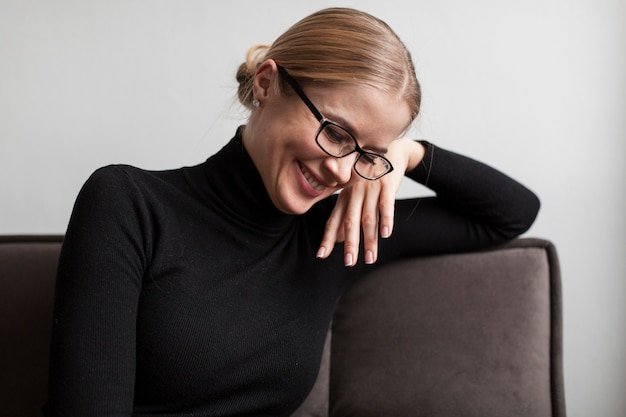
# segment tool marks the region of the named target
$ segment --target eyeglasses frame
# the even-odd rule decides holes
[[[330,156],[337,158],[343,158],[357,152],[359,155],[355,161],[353,167],[354,171],[362,178],[373,181],[379,179],[393,171],[393,166],[389,160],[384,156],[380,154],[362,149],[354,136],[349,130],[327,118],[319,111],[304,92],[302,88],[295,78],[293,78],[283,66],[277,65],[278,71],[285,79],[311,112],[320,124],[320,126],[316,134],[315,140],[320,149]],[[323,130],[329,124],[339,127],[349,135],[354,142],[355,148],[350,152],[344,155],[338,156],[330,153],[322,147],[318,140],[319,135]],[[366,155],[371,155],[382,159],[388,165],[389,169],[382,174],[376,177],[367,177],[360,173],[356,167],[359,160]]]

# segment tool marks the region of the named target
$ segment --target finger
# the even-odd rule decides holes
[[[393,231],[394,225],[395,201],[396,189],[391,189],[388,187],[383,187],[378,202],[378,207],[380,215],[379,224],[380,222],[380,234],[382,238],[386,238],[390,237]]]
[[[357,185],[350,188],[349,201],[343,216],[344,248],[344,262],[345,266],[352,266],[356,265],[358,259],[361,227],[361,216],[363,205],[365,191],[363,186]]]
[[[379,197],[378,192],[371,192],[371,190],[366,195],[362,208],[361,220],[361,224],[363,231],[363,239],[365,263],[370,264],[375,263],[378,257],[379,216]]]
[[[340,195],[326,223],[324,233],[319,247],[316,256],[321,259],[326,259],[331,254],[333,249],[334,249],[335,243],[343,241],[344,237],[342,226],[342,217],[343,219],[346,204],[344,199]]]

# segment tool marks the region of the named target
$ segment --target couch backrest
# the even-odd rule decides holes
[[[341,301],[335,314],[330,342],[316,386],[295,417],[358,416],[435,416],[492,417],[511,416],[524,417],[565,417],[565,405],[563,387],[560,271],[556,250],[550,242],[538,239],[519,239],[506,245],[484,251],[403,260],[376,270],[356,284]]]
[[[357,283],[341,301],[332,325],[318,380],[308,399],[294,416],[457,416],[489,416],[564,417],[565,413],[563,386],[560,276],[556,250],[549,241],[534,239],[520,239],[501,247],[479,252],[409,259],[380,268]],[[41,407],[46,401],[49,348],[56,267],[63,236],[0,236],[0,416],[41,417]]]
[[[62,240],[62,236],[0,236],[0,415],[22,417],[41,416],[41,406],[46,402],[47,392],[48,356],[51,330],[54,289],[57,263]]]

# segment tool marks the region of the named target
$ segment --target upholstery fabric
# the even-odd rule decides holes
[[[342,301],[334,318],[330,381],[330,416],[482,416],[551,416],[563,408],[559,399],[552,405],[553,379],[552,360],[560,360],[552,356],[551,328],[553,323],[560,332],[560,320],[553,315],[551,295],[552,285],[549,274],[554,271],[543,243],[534,248],[529,242],[520,246],[482,252],[406,260],[377,271],[355,285]]]
[[[47,399],[47,377],[49,348],[52,323],[53,298],[56,268],[62,236],[0,237],[0,416],[41,416],[41,407]]]
[[[378,269],[355,285],[340,302],[328,335],[318,379],[307,399],[292,417],[366,416],[480,416],[565,417],[563,384],[560,273],[556,250],[550,242],[537,239],[517,239],[509,244],[485,251],[403,260]],[[46,402],[48,362],[56,266],[63,236],[0,236],[0,416],[41,416],[41,406]]]

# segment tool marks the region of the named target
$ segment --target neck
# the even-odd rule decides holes
[[[255,165],[245,145],[245,127],[240,127],[235,136],[221,151],[211,157],[207,162],[205,170],[209,184],[215,194],[212,198],[217,199],[220,204],[224,206],[225,213],[248,227],[275,230],[284,226],[289,223],[293,216],[285,214],[278,210],[272,202]]]

